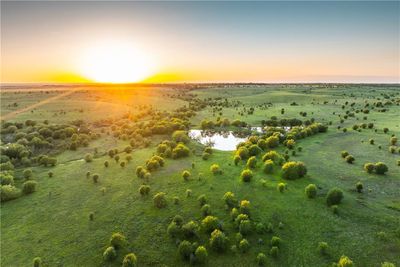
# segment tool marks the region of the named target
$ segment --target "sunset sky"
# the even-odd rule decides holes
[[[400,68],[400,6],[398,2],[202,2],[40,2],[1,2],[1,82],[69,82],[100,81],[99,74],[107,77],[110,67],[115,73],[110,78],[123,80],[122,74],[130,75],[134,81],[163,82],[399,82]],[[113,61],[118,55],[122,61]]]

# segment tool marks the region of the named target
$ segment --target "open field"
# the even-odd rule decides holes
[[[400,89],[398,85],[313,84],[309,85],[239,85],[226,85],[102,86],[82,86],[63,88],[7,88],[1,91],[2,147],[1,266],[31,266],[34,257],[40,257],[44,266],[120,266],[126,253],[135,252],[139,266],[186,266],[190,263],[207,266],[257,266],[257,254],[264,253],[266,257],[265,266],[330,266],[344,255],[350,258],[356,266],[375,267],[387,262],[400,266],[400,144],[393,138],[400,137]],[[243,182],[240,176],[249,158],[243,156],[236,165],[233,160],[238,151],[213,151],[204,159],[205,147],[194,140],[174,135],[175,131],[204,128],[205,121],[215,122],[205,127],[212,130],[245,130],[232,124],[236,119],[250,126],[260,126],[274,116],[279,120],[299,119],[301,123],[300,131],[315,122],[328,129],[306,135],[282,133],[277,146],[261,147],[261,151],[254,154],[257,162],[250,182]],[[228,239],[225,249],[218,252],[210,243],[198,197],[204,194],[211,209],[211,215],[218,219],[218,226]],[[240,200],[250,200],[250,230],[246,231],[235,225],[230,216],[231,209],[239,205]],[[192,221],[198,224],[192,236],[179,233],[172,237],[167,229],[175,215],[181,215],[185,223]],[[128,240],[117,252],[116,258],[110,261],[103,259],[103,253],[110,244],[111,234],[121,232]],[[287,178],[281,166],[290,161],[303,162],[308,172],[298,179]],[[12,185],[17,190],[24,188],[26,181],[37,181],[34,193],[17,193],[13,199],[4,199],[3,187]],[[272,173],[265,174],[262,156],[269,151],[276,151],[285,159],[280,162],[274,160]],[[163,157],[164,165],[148,169],[141,179],[135,170],[155,155]],[[343,201],[327,206],[327,192],[335,186],[343,192]],[[383,175],[365,172],[364,164],[382,162],[389,168]],[[158,191],[166,194],[167,207],[156,208],[152,198]],[[186,259],[181,257],[178,246],[183,239],[192,242],[192,247]],[[207,249],[208,259],[202,264],[193,253],[200,244]],[[228,208],[222,198],[227,191],[234,192],[237,202]],[[187,155],[176,157],[174,150],[179,140],[188,148]],[[308,199],[304,190],[310,183],[317,186],[316,197]],[[268,132],[251,134],[255,140],[266,140],[275,134]],[[160,151],[160,143],[165,140],[172,141],[170,153]],[[340,155],[347,150],[355,159],[351,165]],[[150,193],[143,196],[137,191],[143,185],[150,185]],[[210,169],[211,164],[217,164],[223,173],[213,174]],[[43,154],[58,160],[55,164],[43,162]],[[326,242],[328,246],[326,253],[318,251],[319,242]],[[250,245],[248,251],[239,244],[244,237]],[[281,238],[280,245],[271,245],[272,236]],[[19,144],[19,151],[10,151],[11,143]],[[192,175],[186,180],[181,176],[185,169]],[[286,140],[295,140],[294,148],[289,147]],[[242,146],[249,149],[254,144],[249,141]],[[281,182],[285,184],[282,193],[277,188]],[[356,184],[360,182],[363,188],[357,193]],[[99,174],[98,182],[94,182],[92,175]],[[13,177],[13,182],[5,179],[6,174]],[[279,252],[275,256],[272,247],[278,247]],[[217,125],[226,118],[230,123]],[[179,204],[174,203],[174,197],[179,197]],[[27,169],[33,170],[31,175],[26,174]],[[53,134],[61,130],[60,137]],[[239,230],[243,234],[237,241]]]

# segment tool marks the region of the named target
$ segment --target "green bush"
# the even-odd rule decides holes
[[[26,169],[23,171],[23,175],[25,179],[29,179],[32,178],[32,174],[33,174],[31,169]]]
[[[214,216],[209,215],[202,220],[201,224],[203,229],[207,232],[211,232],[215,230],[220,228],[220,224],[218,218]]]
[[[189,156],[190,152],[189,148],[184,145],[185,144],[179,143],[172,151],[172,157],[175,159]]]
[[[167,229],[167,233],[170,237],[175,238],[180,236],[182,232],[182,230],[181,226],[175,223],[176,222],[172,222],[168,225]]]
[[[25,194],[30,194],[36,191],[37,182],[36,181],[32,181],[30,180],[23,183],[22,193],[23,192]]]
[[[396,265],[392,263],[388,262],[383,262],[381,265],[381,267],[396,267]]]
[[[230,211],[230,215],[233,222],[234,221],[240,213],[239,212],[237,208],[232,208],[231,213]]]
[[[388,170],[388,168],[386,164],[382,162],[379,162],[375,164],[375,169],[376,173],[381,175],[385,174]]]
[[[206,204],[207,203],[207,199],[205,194],[203,194],[199,196],[197,200],[199,201],[200,206],[202,206]]]
[[[119,233],[113,233],[110,239],[110,244],[116,249],[118,249],[124,247],[127,243],[126,237],[123,234]]]
[[[1,172],[0,175],[1,185],[14,185],[14,178],[12,174],[8,171],[3,171],[5,172]]]
[[[368,163],[364,164],[364,170],[368,173],[372,173],[375,169],[375,165],[372,163]]]
[[[94,183],[98,183],[99,177],[99,175],[97,174],[93,174],[92,178]]]
[[[189,171],[185,170],[182,172],[182,176],[185,181],[188,181],[190,176],[191,176],[191,173]]]
[[[154,195],[153,200],[155,207],[159,208],[163,208],[167,206],[166,194],[163,192],[159,192]]]
[[[237,166],[241,160],[241,157],[239,155],[235,155],[234,158],[234,164]]]
[[[350,164],[352,164],[353,163],[355,159],[352,155],[349,155],[345,157],[346,162]]]
[[[235,219],[234,221],[236,226],[239,228],[241,222],[245,220],[249,220],[249,216],[246,214],[238,214],[238,215]]]
[[[33,266],[36,267],[41,267],[42,265],[42,261],[40,257],[35,257],[33,260]]]
[[[305,192],[308,198],[315,198],[317,194],[317,188],[315,184],[310,184],[305,188]]]
[[[327,253],[328,248],[328,244],[325,242],[319,242],[318,245],[318,249],[317,249],[320,254],[322,255],[326,255]]]
[[[270,251],[270,254],[273,258],[277,258],[279,254],[279,248],[275,246],[273,246]]]
[[[247,167],[248,168],[253,169],[255,168],[257,164],[257,160],[255,156],[251,156],[248,160],[246,165]]]
[[[127,254],[124,258],[122,263],[122,267],[137,267],[137,258],[135,254],[134,253],[131,253]]]
[[[93,159],[93,155],[89,153],[87,153],[84,158],[85,161],[88,162],[92,162]]]
[[[200,246],[195,250],[195,254],[196,262],[200,264],[204,264],[207,260],[208,254],[206,248],[204,246]]]
[[[12,185],[0,185],[0,192],[1,202],[4,202],[15,199],[21,196],[21,190]]]
[[[239,208],[240,213],[249,215],[250,213],[250,201],[246,200],[242,200],[240,203]]]
[[[337,267],[353,267],[354,265],[353,261],[349,258],[346,256],[341,256],[337,265]]]
[[[248,158],[249,156],[249,150],[245,147],[239,147],[237,151],[236,150],[236,155],[240,157],[240,159],[244,159],[243,160]]]
[[[117,255],[116,251],[114,247],[111,246],[107,248],[106,249],[103,254],[103,259],[106,261],[110,261],[114,260],[117,256]]]
[[[206,152],[203,152],[202,157],[203,160],[208,160],[210,158],[211,154]]]
[[[358,193],[362,193],[363,188],[363,184],[361,182],[357,182],[356,185],[356,189]]]
[[[256,226],[256,232],[259,234],[263,234],[265,231],[265,225],[262,223],[257,223]]]
[[[329,206],[340,204],[343,198],[343,192],[341,189],[337,188],[332,188],[328,193],[326,199],[328,207]]]
[[[212,164],[210,168],[210,170],[214,175],[221,174],[222,174],[222,170],[221,170],[219,165],[217,164]]]
[[[242,220],[239,225],[239,232],[243,235],[247,235],[251,232],[252,228],[251,221],[249,220]]]
[[[209,239],[210,245],[210,247],[214,250],[218,252],[220,252],[224,251],[227,247],[228,243],[228,239],[224,233],[218,229],[215,229],[211,234],[210,241]]]
[[[307,170],[303,162],[295,162],[291,161],[286,163],[282,166],[282,177],[285,179],[293,180],[296,179],[303,177],[307,172]]]
[[[341,154],[342,158],[345,158],[350,154],[346,151],[342,151]]]
[[[183,259],[188,260],[190,259],[190,255],[191,255],[193,251],[192,249],[192,245],[189,241],[185,240],[181,242],[178,247],[178,251],[180,255]]]
[[[201,212],[204,218],[205,217],[209,215],[211,215],[211,206],[208,204],[206,204],[201,207]]]
[[[176,130],[172,135],[172,138],[175,142],[180,143],[178,142],[187,143],[191,140],[190,139],[188,135],[187,131],[180,130]]]
[[[250,244],[249,243],[246,239],[242,239],[239,243],[239,249],[242,253],[246,253],[250,248]]]
[[[230,192],[226,192],[223,197],[223,199],[226,205],[231,208],[237,206],[237,200],[234,194],[235,193]]]
[[[263,167],[264,173],[269,174],[273,172],[274,162],[271,160],[266,160],[264,163],[264,169]]]
[[[150,191],[150,186],[146,185],[141,185],[139,188],[139,193],[143,196],[148,195]]]
[[[284,183],[278,183],[277,188],[278,191],[282,193],[283,193],[286,187],[286,184]]]
[[[183,235],[187,238],[189,238],[197,236],[199,228],[199,227],[197,223],[193,221],[189,221],[189,222],[183,225],[182,228]]]
[[[273,236],[271,240],[271,246],[280,247],[281,241],[281,239],[279,237],[275,236]]]
[[[253,174],[251,170],[245,169],[247,170],[243,170],[241,174],[241,180],[244,182],[250,182],[253,176]]]
[[[267,258],[265,254],[263,253],[258,253],[258,254],[256,258],[258,266],[265,266],[267,262]]]

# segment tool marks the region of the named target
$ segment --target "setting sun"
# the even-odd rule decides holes
[[[84,53],[79,64],[79,67],[82,75],[88,79],[96,82],[111,83],[120,83],[139,82],[147,78],[154,73],[154,64],[148,55],[134,46],[129,44],[113,42],[108,42],[88,48]]]

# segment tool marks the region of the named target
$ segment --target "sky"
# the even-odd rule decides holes
[[[151,82],[339,82],[398,83],[400,79],[400,2],[366,2],[313,1],[277,2],[71,2],[9,2],[1,1],[1,82],[84,82],[97,80],[85,72],[85,67],[99,76],[111,69],[114,74],[134,72],[133,76],[140,70],[148,70],[140,80]],[[112,45],[116,43],[136,51],[125,58],[124,65],[112,60],[115,50],[119,50],[122,56],[129,53]],[[97,60],[85,60],[94,51],[101,51],[93,55]],[[97,47],[107,47],[102,50]]]

